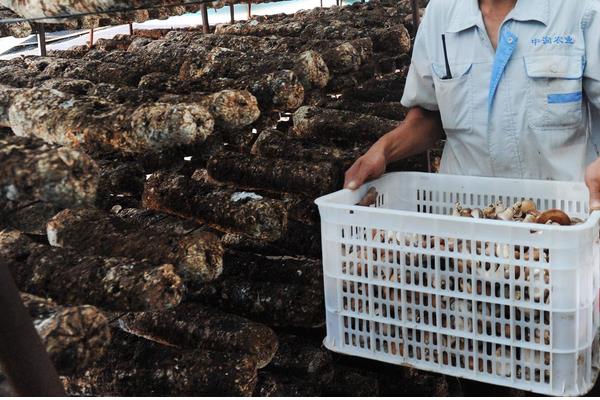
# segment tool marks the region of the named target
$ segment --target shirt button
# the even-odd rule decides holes
[[[513,43],[514,39],[511,37],[510,36],[507,40],[508,43],[511,44]]]
[[[552,65],[550,69],[552,73],[557,73],[558,71],[558,66],[556,65]]]

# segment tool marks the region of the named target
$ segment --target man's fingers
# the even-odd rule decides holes
[[[346,181],[345,188],[352,190],[358,189],[366,180],[369,176],[370,172],[366,165],[360,160],[349,169],[346,175]]]
[[[600,210],[600,171],[597,170],[598,166],[597,167],[595,162],[589,166],[586,175],[586,183],[588,187],[590,194],[590,211],[596,211]]]

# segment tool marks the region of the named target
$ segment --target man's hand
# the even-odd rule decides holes
[[[585,177],[585,182],[589,189],[590,195],[590,211],[600,210],[600,158],[599,158],[587,167]]]
[[[345,178],[344,188],[352,190],[356,190],[368,180],[375,179],[381,176],[385,173],[386,165],[386,159],[382,151],[378,150],[375,146],[356,161],[346,173]]]

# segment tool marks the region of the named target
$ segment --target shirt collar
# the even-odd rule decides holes
[[[507,17],[507,20],[526,21],[537,21],[545,25],[549,22],[550,9],[549,0],[518,0],[516,6]],[[479,0],[466,0],[467,4],[461,2],[457,2],[457,9],[454,16],[449,25],[448,32],[459,32],[478,25],[482,20],[481,12],[479,8]],[[458,10],[459,5],[461,10]]]

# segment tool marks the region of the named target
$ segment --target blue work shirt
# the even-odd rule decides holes
[[[477,0],[431,0],[415,41],[413,56],[402,101],[405,107],[419,106],[432,111],[439,110],[447,139],[441,163],[441,173],[522,178],[529,179],[582,180],[586,166],[598,157],[600,146],[600,131],[591,128],[600,126],[600,0],[518,0],[514,9],[507,15],[500,28],[497,49],[492,48]],[[442,40],[442,33],[446,37],[447,56],[452,78],[448,80]]]

